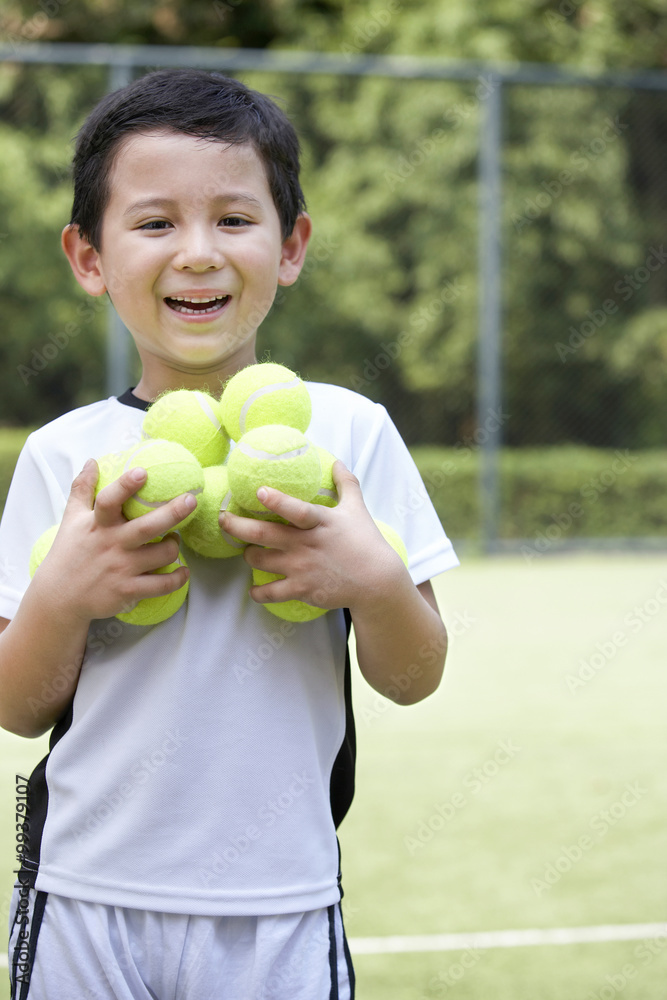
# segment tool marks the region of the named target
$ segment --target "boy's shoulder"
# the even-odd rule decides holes
[[[116,396],[107,398],[72,409],[55,418],[31,433],[27,442],[29,448],[47,455],[72,454],[78,460],[78,452],[86,451],[86,457],[94,457],[107,451],[124,450],[137,441],[140,435],[138,429],[143,418],[143,412],[120,402]]]
[[[370,417],[380,412],[385,413],[384,406],[353,390],[336,384],[307,381],[305,381],[314,404],[325,406],[338,406],[357,413],[366,414]]]

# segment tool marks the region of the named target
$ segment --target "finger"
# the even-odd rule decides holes
[[[313,528],[322,522],[324,512],[329,509],[319,505],[315,505],[288,495],[276,489],[267,487],[260,487],[257,492],[257,499],[272,512],[279,515],[292,525],[304,529]]]
[[[181,565],[178,569],[165,573],[148,572],[133,579],[132,597],[128,599],[122,610],[124,611],[131,610],[141,600],[156,597],[169,595],[184,586],[189,577],[189,569]]]
[[[125,472],[118,478],[100,491],[94,501],[94,508],[96,519],[100,524],[105,526],[117,523],[125,519],[122,510],[123,504],[138,491],[147,479],[147,471],[142,468],[134,468]]]
[[[71,487],[69,497],[67,503],[67,507],[82,507],[89,511],[93,508],[94,494],[99,474],[99,469],[95,459],[88,459],[83,468],[73,481]]]
[[[232,514],[228,511],[222,511],[219,517],[219,525],[222,531],[234,538],[246,543],[258,545],[281,547],[286,539],[285,531],[290,527],[281,522],[269,521]]]
[[[128,537],[133,544],[140,545],[162,537],[173,531],[196,508],[197,500],[191,493],[186,493],[153,510],[130,521],[131,528],[128,532]]]
[[[171,534],[159,541],[146,543],[137,550],[136,561],[135,565],[139,574],[154,572],[156,570],[170,565],[177,560],[179,553],[179,539],[175,534]]]
[[[358,501],[363,503],[363,498],[359,481],[357,477],[351,472],[347,468],[341,460],[336,460],[332,468],[332,476],[339,498],[339,503],[347,502],[346,503]]]

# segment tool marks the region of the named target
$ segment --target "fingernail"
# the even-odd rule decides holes
[[[260,487],[257,491],[257,497],[262,503],[266,499],[268,495],[268,490],[264,487]]]
[[[130,470],[130,476],[134,481],[138,481],[143,480],[146,476],[146,470],[140,467],[137,467]]]
[[[194,495],[190,493],[187,493],[184,498],[184,502],[187,509],[192,510],[196,507],[196,499]]]
[[[83,467],[82,471],[86,471],[92,468],[95,463],[96,460],[92,458],[88,458],[90,459],[87,459]]]

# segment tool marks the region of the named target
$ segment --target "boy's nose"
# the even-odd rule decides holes
[[[199,272],[221,268],[224,262],[224,255],[218,243],[213,234],[209,234],[200,230],[193,230],[184,234],[174,259],[174,266],[180,270],[191,270]]]

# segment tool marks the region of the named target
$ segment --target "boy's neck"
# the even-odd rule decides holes
[[[255,363],[257,358],[253,357],[236,358],[233,363],[209,372],[183,372],[167,369],[150,373],[144,370],[139,381],[133,391],[134,396],[149,403],[165,392],[183,388],[191,390],[201,389],[209,392],[215,396],[219,396],[224,385],[237,371],[251,363]]]

